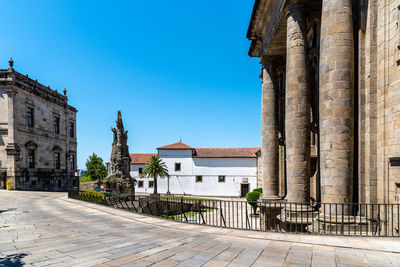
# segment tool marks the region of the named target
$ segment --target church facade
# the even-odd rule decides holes
[[[247,37],[251,41],[249,56],[260,58],[262,83],[262,119],[261,178],[263,182],[263,198],[267,200],[285,200],[289,202],[309,203],[313,201],[328,203],[363,203],[398,204],[400,200],[400,6],[400,0],[309,0],[255,0]],[[332,210],[346,215],[355,211],[350,210]]]
[[[76,109],[69,105],[65,88],[63,94],[41,84],[25,75],[14,70],[12,58],[9,60],[10,68],[0,70],[0,188],[5,188],[7,182],[11,182],[11,189],[27,190],[65,191],[78,186],[78,179],[76,175],[76,155],[77,149],[76,126]]]

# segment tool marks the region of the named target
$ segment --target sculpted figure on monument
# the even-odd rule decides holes
[[[129,148],[127,144],[128,135],[128,131],[125,131],[122,119],[121,111],[118,111],[118,115],[116,123],[116,128],[112,128],[113,134],[113,139],[111,156],[110,161],[110,169],[108,190],[122,192],[122,191],[133,192],[134,188],[134,183],[136,180],[131,178],[130,173],[130,160]]]

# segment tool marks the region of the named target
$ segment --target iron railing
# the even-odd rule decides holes
[[[81,191],[69,191],[69,197],[109,206],[134,212],[156,216],[179,222],[246,230],[280,232],[289,232],[311,234],[357,236],[381,236],[400,237],[400,204],[353,204],[319,203],[267,202],[255,202],[251,203],[244,201],[164,196],[159,197],[139,196],[124,194],[117,194],[103,193],[105,198],[101,201],[98,197],[85,194]]]

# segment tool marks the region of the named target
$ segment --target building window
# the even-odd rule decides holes
[[[60,134],[60,118],[58,117],[54,117],[54,133],[56,134]]]
[[[34,109],[30,107],[28,107],[27,110],[27,126],[30,127],[34,127]]]
[[[218,176],[218,182],[221,183],[225,182],[225,176]]]
[[[196,176],[196,183],[198,183],[202,182],[202,178],[204,177],[201,176]]]
[[[181,171],[181,163],[175,163],[175,171]]]
[[[151,188],[155,187],[154,186],[154,181],[149,181],[148,183],[148,187]]]
[[[69,124],[69,134],[70,138],[74,138],[75,129],[74,124],[75,123],[71,122]]]
[[[60,169],[60,153],[56,152],[55,154],[54,152],[54,157],[55,169]]]
[[[138,181],[138,186],[139,188],[143,188],[143,184],[144,185],[143,181]]]
[[[71,154],[73,155],[70,155],[70,170],[75,170],[75,155]]]
[[[28,168],[35,168],[35,150],[33,149],[28,149]]]
[[[143,172],[143,168],[139,168],[138,171],[138,172],[140,176]]]

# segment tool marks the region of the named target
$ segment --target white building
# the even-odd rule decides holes
[[[257,153],[261,148],[193,148],[181,142],[157,148],[159,157],[166,163],[170,177],[169,180],[169,189],[172,194],[202,196],[218,196],[243,197],[248,192],[257,187]],[[131,166],[131,176],[137,179],[136,190],[137,193],[152,193],[154,184],[153,178],[140,178],[140,174],[143,169],[145,164],[152,156],[158,154],[131,154],[132,161]],[[158,178],[158,193],[166,193],[168,189],[168,178]]]

